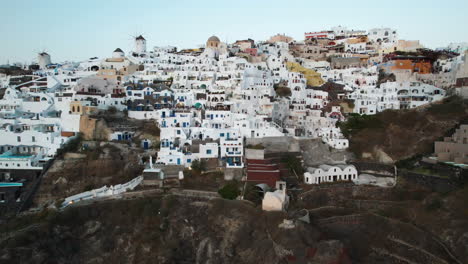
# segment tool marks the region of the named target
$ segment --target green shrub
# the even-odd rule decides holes
[[[250,144],[246,146],[246,148],[251,149],[265,149],[265,147],[261,144],[259,144],[253,145]]]
[[[240,192],[238,184],[236,181],[231,181],[233,182],[230,182],[225,185],[220,189],[218,191],[222,198],[232,200],[236,199],[240,194]]]
[[[113,115],[117,113],[117,108],[115,106],[111,106],[107,109],[107,113]]]
[[[59,149],[57,151],[56,157],[62,157],[65,153],[70,152],[75,152],[79,150],[79,146],[80,146],[83,139],[83,137],[81,133],[78,133],[76,136],[71,139]]]
[[[416,163],[424,156],[420,154],[417,154],[409,158],[400,160],[395,163],[396,167],[402,169],[412,169],[414,168]]]
[[[301,160],[295,156],[290,154],[287,155],[286,155],[282,158],[282,162],[283,162],[287,165],[288,169],[295,172],[298,176],[303,174],[304,172],[304,168],[303,168]]]
[[[361,115],[354,113],[350,114],[349,113],[348,120],[345,122],[340,122],[338,125],[345,136],[348,137],[348,136],[356,133],[361,130],[368,128],[381,128],[384,126],[383,122],[379,119],[377,115]]]
[[[277,95],[277,96],[282,97],[288,97],[292,95],[291,89],[287,87],[278,87],[275,91]]]
[[[204,160],[194,160],[191,165],[192,170],[199,174],[205,171],[206,171],[206,161]]]
[[[94,189],[94,185],[90,183],[91,184],[87,184],[83,189],[83,192],[90,191]]]
[[[461,97],[457,96],[452,96],[443,100],[443,103],[439,104],[433,104],[428,108],[428,112],[437,116],[444,116],[449,115],[464,114],[467,107],[467,100],[463,100]]]
[[[437,210],[442,208],[443,204],[441,199],[439,198],[435,198],[435,199],[429,202],[426,206],[426,210],[431,211]]]

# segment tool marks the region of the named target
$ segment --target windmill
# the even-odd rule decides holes
[[[132,51],[139,54],[142,53],[146,53],[146,40],[143,36],[146,34],[137,30],[134,34],[130,35],[130,41],[131,45],[129,45],[129,51]]]
[[[48,66],[46,65],[52,64],[50,54],[48,53],[46,48],[43,48],[39,50],[35,50],[35,52],[37,55],[37,60],[33,59],[31,60],[32,62],[36,61],[39,66],[40,69],[44,69]]]

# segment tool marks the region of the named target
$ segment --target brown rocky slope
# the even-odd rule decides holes
[[[213,200],[188,200],[171,196],[132,200],[108,202],[85,206],[72,207],[62,212],[43,212],[41,216],[26,216],[22,219],[3,225],[0,241],[0,262],[5,263],[283,263],[290,261],[297,263],[351,263],[340,241],[321,239],[322,234],[312,225],[297,221],[292,228],[278,227],[286,217],[284,213],[266,213],[246,202],[217,199]]]
[[[409,110],[388,110],[372,116],[363,116],[353,115],[348,118],[348,121],[340,124],[344,134],[348,136],[350,140],[350,150],[355,153],[358,159],[364,159],[386,163],[392,163],[396,161],[412,157],[417,154],[432,154],[434,141],[442,139],[443,136],[449,136],[452,131],[460,122],[468,120],[468,100],[464,100],[458,97],[453,96],[445,99],[441,102],[434,103],[427,106]]]

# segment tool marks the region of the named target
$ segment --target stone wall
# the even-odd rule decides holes
[[[421,161],[420,164],[425,167],[435,171],[440,175],[451,178],[456,181],[458,181],[461,183],[466,183],[468,180],[468,169],[464,169],[459,167],[452,166],[442,163],[433,163]]]
[[[44,164],[43,169],[40,174],[40,175],[33,184],[32,188],[31,188],[26,197],[22,200],[17,212],[18,213],[27,209],[33,204],[33,200],[40,185],[43,177],[45,173],[46,173],[53,163],[55,159],[51,159]]]
[[[226,168],[224,171],[224,179],[227,180],[238,180],[238,181],[242,180],[243,173],[243,169],[233,168]]]
[[[88,140],[109,140],[109,137],[111,133],[104,120],[102,119],[91,118],[88,116],[83,115],[80,119],[80,133],[82,133],[83,137],[83,139]]]
[[[399,176],[411,182],[428,188],[434,191],[444,193],[452,191],[460,188],[461,184],[460,182],[450,178],[444,178],[440,177],[421,174],[403,170],[399,170],[398,173]]]
[[[360,174],[370,174],[379,177],[379,176],[383,176],[387,177],[390,176],[394,176],[395,172],[395,167],[391,165],[382,164],[378,163],[364,162],[351,162],[357,169],[359,173]]]
[[[265,148],[265,153],[286,152],[299,152],[300,150],[299,143],[292,137],[265,137],[263,138],[247,138],[246,141],[246,145],[253,145],[262,144]]]
[[[263,149],[252,149],[246,148],[245,151],[245,158],[248,159],[258,159],[263,160],[264,158],[265,150]]]

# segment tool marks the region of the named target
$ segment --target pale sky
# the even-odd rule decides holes
[[[306,0],[240,0],[236,1],[188,0],[139,0],[135,1],[111,0],[1,0],[0,47],[0,64],[11,62],[30,62],[36,60],[37,52],[46,51],[51,55],[53,63],[67,60],[80,61],[94,56],[103,57],[111,56],[113,50],[118,47],[127,52],[133,49],[133,37],[142,33],[147,41],[147,47],[171,45],[181,48],[195,47],[204,43],[212,35],[216,35],[223,41],[233,42],[238,39],[265,40],[277,33],[284,33],[298,40],[302,40],[305,32],[326,30],[339,25],[354,29],[367,30],[376,27],[389,27],[397,30],[401,39],[418,40],[427,47],[434,48],[445,46],[452,42],[468,42],[468,0],[448,0],[442,1],[424,0],[401,0],[387,1],[365,0],[336,0],[328,1]]]

